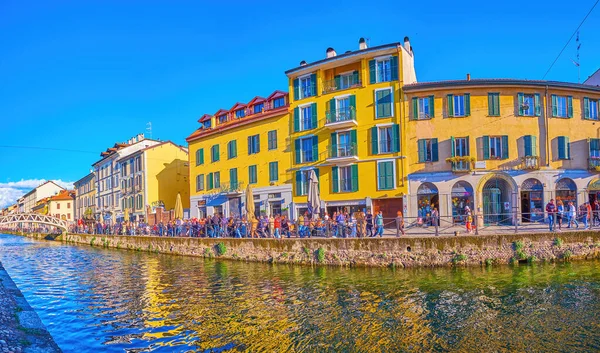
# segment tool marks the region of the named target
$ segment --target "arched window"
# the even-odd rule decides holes
[[[572,179],[568,178],[563,178],[558,180],[556,184],[556,201],[562,201],[565,206],[568,202],[572,202],[577,208],[577,188],[575,183]]]

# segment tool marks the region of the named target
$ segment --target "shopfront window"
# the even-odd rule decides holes
[[[539,180],[531,178],[524,181],[521,187],[521,221],[526,223],[543,221],[544,217],[543,185]]]
[[[556,185],[556,202],[562,201],[565,206],[568,202],[572,202],[577,208],[577,188],[575,182],[571,179],[567,178],[563,178],[558,181]]]
[[[431,216],[433,209],[439,209],[439,196],[437,187],[431,183],[426,182],[420,185],[417,191],[418,215],[418,224],[427,226],[433,224]]]
[[[473,187],[467,182],[463,181],[459,181],[453,186],[451,194],[452,204],[452,215],[454,223],[464,223],[466,214],[469,209],[472,213],[474,207],[473,194]]]

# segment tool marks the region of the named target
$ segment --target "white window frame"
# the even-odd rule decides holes
[[[589,112],[589,117],[587,118],[583,117],[586,119],[598,121],[596,120],[599,120],[600,112],[600,99],[596,99],[588,98],[588,107],[584,107],[584,111],[585,113],[585,108],[587,108]],[[594,104],[596,109],[592,109],[592,104]]]
[[[311,78],[312,73],[308,73],[310,74],[303,75],[298,77],[298,95],[299,99],[303,99],[308,97],[312,97],[309,95],[304,95],[303,93],[303,89],[302,82],[305,80],[309,81],[308,82],[308,90],[310,90],[310,86],[312,85]]]
[[[535,116],[535,94],[531,94],[525,93],[523,95],[523,104],[526,105],[526,103],[528,108],[527,110],[523,109],[523,116]],[[532,112],[529,115],[528,112]]]
[[[386,190],[393,190],[397,188],[397,184],[396,179],[397,181],[396,168],[396,160],[394,159],[383,159],[377,161],[376,178],[377,176],[377,189],[385,191]],[[379,164],[385,162],[392,162],[393,174],[393,187],[390,189],[383,189],[381,188],[379,180],[380,180],[379,175]]]
[[[392,153],[393,147],[393,141],[390,141],[390,150],[388,151],[383,151],[381,133],[382,129],[392,129],[394,124],[392,123],[388,123],[390,124],[380,124],[376,125],[377,129],[377,133],[378,141],[377,139],[378,145],[378,154],[387,154]],[[393,130],[392,133],[393,135]]]
[[[391,61],[392,55],[385,55],[387,56],[382,56],[374,58],[375,62],[375,74],[376,80],[375,78],[375,83],[390,82],[391,80]],[[379,64],[380,62],[384,62],[386,61],[390,62],[389,63],[389,70],[390,68],[389,76],[390,74],[389,80],[384,80],[380,81],[379,78]]]
[[[555,117],[562,118],[567,118],[569,113],[568,104],[568,100],[567,96],[556,95],[556,104],[557,102],[556,108],[556,112],[557,112]],[[562,107],[564,110],[564,115],[561,115],[562,111],[561,110]]]
[[[427,120],[432,118],[431,113],[431,107],[429,107],[429,97],[418,97],[417,100],[417,108],[418,106],[417,119],[420,120]],[[425,105],[426,102],[427,106],[427,107],[429,111],[426,115],[424,111]]]
[[[465,102],[465,96],[466,95],[463,94],[459,95],[455,95],[452,97],[453,101],[453,117],[465,117],[466,115]],[[457,110],[459,104],[456,103],[460,100],[460,106],[462,106],[462,114],[460,114],[460,110]]]
[[[374,92],[375,113],[375,119],[380,119],[393,118],[395,115],[395,107],[394,94],[393,87],[385,87],[383,88],[375,89]],[[383,91],[386,90],[390,91],[391,97],[391,105],[390,116],[384,117],[378,117],[377,104],[377,92],[382,91]]]
[[[312,110],[310,115],[309,113],[308,121],[311,127],[309,128],[304,129],[303,118],[304,120],[304,111],[307,109],[312,109],[312,104],[315,102],[310,102],[304,104],[298,105],[299,123],[299,131],[307,131],[315,128],[317,128],[312,126]]]
[[[461,157],[465,156],[469,156],[469,154],[464,154],[464,153],[460,155],[457,152],[457,141],[460,140],[464,140],[465,142],[465,149],[467,144],[466,145],[467,138],[465,137],[455,137],[454,140],[454,146],[451,147],[455,150],[454,151],[455,156],[461,156]],[[466,152],[470,152],[468,151],[463,151]]]
[[[502,159],[503,148],[502,143],[502,136],[490,136],[489,139],[489,158],[492,159]],[[492,152],[492,147],[495,153],[493,155]]]
[[[352,192],[353,187],[352,182],[352,165],[354,164],[350,164],[346,165],[340,166],[338,168],[338,191],[341,192]],[[349,183],[349,189],[347,190],[342,188],[343,183],[342,182],[342,170],[346,170],[346,168],[349,172],[349,178],[350,182]]]
[[[307,135],[299,138],[300,142],[300,152],[301,150],[300,157],[300,163],[306,163],[317,162],[315,161],[306,161],[304,158],[303,141],[306,140],[310,139],[312,142],[314,135]],[[311,154],[311,159],[312,157],[312,148],[310,152]]]
[[[349,89],[352,85],[351,82],[352,74],[353,76],[353,71],[345,71],[347,72],[340,73],[340,87],[337,88],[341,90],[345,89]],[[344,86],[343,84],[345,78],[347,81],[347,86]]]

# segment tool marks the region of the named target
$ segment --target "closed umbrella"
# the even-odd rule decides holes
[[[253,194],[252,188],[251,187],[249,183],[246,190],[246,198],[245,202],[246,216],[248,220],[250,220],[254,218],[255,208]]]
[[[320,204],[321,202],[318,185],[318,179],[314,170],[311,170],[309,176],[308,202],[308,209],[314,219],[320,212]]]
[[[180,193],[178,193],[176,198],[175,207],[175,211],[174,215],[175,219],[183,219],[183,208]]]
[[[124,213],[124,222],[128,222],[129,220],[129,209],[127,208],[125,208]]]

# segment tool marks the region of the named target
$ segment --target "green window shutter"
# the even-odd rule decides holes
[[[256,153],[259,153],[260,151],[260,135],[255,135],[256,137]]]
[[[470,95],[469,93],[465,93],[464,96],[465,112],[465,116],[470,116]]]
[[[524,111],[523,107],[524,103],[524,94],[522,93],[518,93],[518,114],[519,116],[523,116],[524,115]]]
[[[251,136],[249,136],[247,137],[248,145],[248,155],[251,155],[252,153],[252,140]]]
[[[541,103],[540,94],[535,94],[534,97],[535,112],[535,116],[541,116]]]
[[[390,59],[391,76],[391,80],[394,81],[398,80],[398,56],[392,56]]]
[[[570,159],[570,145],[569,138],[568,136],[566,137],[565,138],[566,159]]]
[[[256,165],[251,165],[248,170],[249,172],[249,183],[251,184],[256,183]]]
[[[220,172],[215,172],[214,175],[214,186],[215,188],[219,188],[220,186]]]
[[[532,156],[532,140],[531,135],[526,135],[523,137],[524,145],[524,155],[527,156]]]
[[[299,109],[298,107],[297,107],[295,107],[293,113],[294,132],[298,132],[300,129]]]
[[[385,162],[386,165],[387,163],[387,167],[386,184],[389,189],[393,189],[395,186],[394,173],[394,169],[395,163],[393,162]]]
[[[565,138],[564,136],[560,136],[557,138],[558,150],[558,158],[561,159],[566,159],[566,149]]]
[[[233,140],[232,143],[233,141],[233,147],[232,145],[233,151],[233,156],[236,157],[237,157],[237,140]]]
[[[355,116],[354,114],[356,113],[356,97],[355,95],[351,95],[349,98],[350,113],[352,118],[356,117]]]
[[[337,166],[333,166],[332,169],[332,191],[335,193],[339,192],[339,183],[338,172],[338,168]]]
[[[491,116],[500,116],[499,97],[499,93],[488,93],[488,115]]]
[[[466,142],[466,154],[467,156],[471,156],[470,151],[470,139],[468,135],[466,138],[465,136]]]
[[[455,157],[455,150],[456,152],[455,143],[455,139],[452,135],[451,140],[451,157]]]
[[[432,158],[432,162],[436,162],[439,160],[438,145],[438,140],[437,138],[433,138],[434,139],[431,139]]]
[[[453,117],[453,96],[454,95],[450,94],[448,95],[447,96],[447,109],[448,117]]]
[[[592,150],[596,151],[600,150],[600,139],[594,138],[592,139],[590,139],[590,150]]]
[[[273,182],[274,181],[278,181],[278,162],[276,161],[274,162],[270,162],[269,165],[269,181]]]
[[[334,79],[335,90],[339,90],[341,86],[340,83],[340,75],[336,75],[335,74]]]
[[[230,168],[230,183],[231,187],[235,187],[237,184],[237,170],[236,168],[232,168],[231,170]]]
[[[330,149],[331,147],[331,157],[334,158],[338,157],[337,152],[337,133],[333,132],[335,133],[331,133],[331,141],[330,139],[331,144]]]
[[[394,124],[392,127],[392,133],[393,147],[393,151],[391,152],[400,152],[400,128],[399,124]]]
[[[207,190],[209,190],[213,189],[213,173],[209,173],[208,175],[207,173],[207,183],[206,181],[207,186]]]
[[[317,81],[316,74],[311,74],[310,77],[311,84],[310,88],[310,92],[311,96],[316,96],[317,85]]]
[[[314,170],[316,178],[317,178],[317,181],[319,181],[319,169],[317,168],[312,169]],[[320,182],[318,185],[318,189],[320,190]]]
[[[370,84],[372,84],[376,83],[376,61],[374,60],[370,60],[369,63],[369,78]]]
[[[568,96],[567,99],[567,116],[570,118],[574,117],[573,116],[573,101],[572,96]]]
[[[489,136],[484,136],[482,137],[483,147],[483,159],[486,160],[490,159],[490,140]]]
[[[583,101],[584,107],[584,117],[585,119],[589,119],[590,117],[589,98],[585,97],[584,97]]]
[[[215,160],[218,161],[220,160],[220,156],[219,145],[216,145],[215,148],[215,152],[216,156]]]
[[[428,97],[429,99],[429,116],[430,118],[434,118],[435,114],[435,103],[434,96],[432,95]]]
[[[358,191],[359,187],[358,176],[358,164],[353,164],[351,167],[351,171],[352,181],[351,179],[352,185],[352,191],[354,192]]]
[[[421,164],[422,163],[426,161],[426,145],[427,141],[424,139],[419,139],[418,142],[418,160]]]
[[[296,139],[294,142],[295,150],[295,164],[300,164],[301,162],[301,141],[300,139]]]
[[[314,136],[312,137],[313,141],[313,161],[318,161],[318,137],[316,136]]]
[[[419,119],[418,104],[418,98],[414,97],[413,99],[412,97],[412,113],[413,111],[412,117],[414,120],[418,120]]]
[[[329,101],[329,114],[331,121],[335,121],[336,119],[336,99],[334,98]]]
[[[503,135],[502,138],[502,159],[508,159],[509,157],[508,141],[508,137],[507,135]]]
[[[294,100],[298,100],[299,98],[299,78],[298,80],[297,78],[293,80],[293,92]]]
[[[532,135],[531,138],[531,156],[537,156],[537,137],[534,135]]]
[[[296,171],[295,184],[295,192],[296,196],[301,196],[302,194],[302,189],[301,185],[302,177],[302,171]]]
[[[350,139],[353,151],[354,152],[356,153],[357,151],[357,130],[351,130],[350,133]]]
[[[312,129],[317,128],[317,105],[318,104],[314,103],[312,104],[311,105],[311,117]]]
[[[379,189],[387,189],[386,180],[386,168],[385,164],[388,162],[382,162],[377,164],[377,174],[378,184],[377,184]]]
[[[558,115],[557,98],[556,94],[551,96],[552,106],[552,116],[555,117]]]
[[[371,140],[372,146],[371,150],[373,155],[377,155],[378,153],[378,128],[376,127],[372,127],[371,130]]]
[[[493,95],[492,93],[488,93],[488,116],[492,116],[494,115],[493,104]]]

